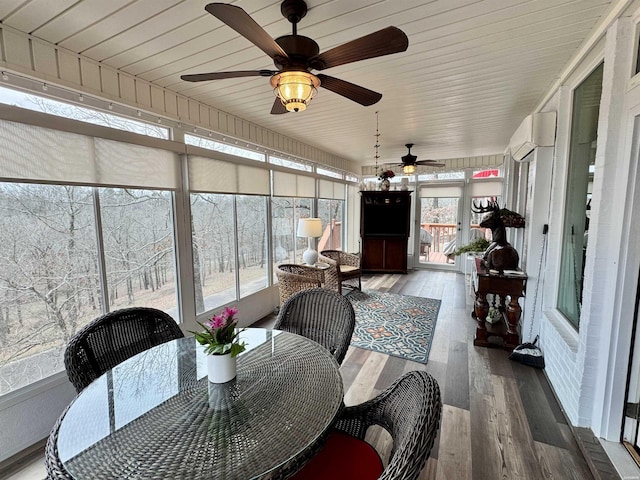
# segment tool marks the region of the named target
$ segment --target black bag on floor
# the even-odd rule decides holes
[[[544,358],[542,352],[539,347],[536,346],[538,339],[537,335],[532,343],[524,343],[516,346],[508,358],[523,364],[537,368],[544,368],[545,366]]]

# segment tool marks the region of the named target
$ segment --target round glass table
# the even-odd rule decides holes
[[[135,356],[112,369],[83,390],[68,409],[61,423],[57,443],[59,458],[67,471],[76,479],[145,479],[149,478],[194,479],[249,479],[276,478],[315,445],[332,424],[343,404],[343,386],[338,365],[331,354],[319,344],[298,335],[275,330],[247,329],[241,334],[249,348],[239,356],[237,378],[225,384],[209,384],[206,373],[206,357],[202,347],[191,337],[165,343]]]

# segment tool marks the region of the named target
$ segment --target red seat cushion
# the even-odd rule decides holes
[[[384,468],[380,457],[376,450],[369,444],[352,436],[339,431],[334,431],[330,435],[323,449],[300,471],[290,479],[295,480],[371,480],[378,479]]]

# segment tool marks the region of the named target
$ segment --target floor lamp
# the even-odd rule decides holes
[[[298,223],[297,234],[298,237],[308,237],[308,247],[303,254],[303,260],[305,264],[313,265],[317,262],[318,256],[318,252],[312,248],[312,239],[322,236],[322,226],[320,218],[301,218]]]

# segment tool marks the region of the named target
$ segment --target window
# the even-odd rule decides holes
[[[194,264],[194,282],[196,310],[197,315],[236,300],[235,276],[236,263],[234,228],[233,195],[224,194],[192,193],[191,198],[193,254]]]
[[[318,199],[318,217],[322,219],[323,235],[318,241],[318,251],[331,249],[338,250],[342,250],[342,223],[344,204],[343,200]]]
[[[456,171],[452,172],[437,172],[425,174],[418,174],[418,182],[426,181],[439,180],[461,180],[465,178],[465,171]]]
[[[579,327],[583,288],[584,272],[584,262],[588,236],[590,203],[593,180],[596,149],[597,128],[602,88],[603,68],[602,64],[576,88],[574,94],[567,183],[564,215],[558,303],[558,309],[571,323],[575,328]]]
[[[480,170],[473,170],[472,175],[472,179],[489,178],[502,177],[502,169],[497,167],[498,168],[492,168]]]
[[[144,306],[156,308],[167,312],[177,318],[177,305],[172,214],[172,193],[165,191],[102,188],[99,190],[109,305],[109,310],[134,306]]]
[[[272,156],[269,156],[269,162],[273,164],[285,167],[303,171],[312,172],[313,169],[311,165],[308,165],[301,162],[290,160]]]
[[[98,273],[92,189],[83,187],[16,184],[0,184],[0,394],[4,394],[62,370],[62,353],[67,342],[78,329],[102,311]]]
[[[6,88],[0,87],[0,102],[6,104],[70,119],[77,120],[92,124],[164,139],[169,139],[169,129],[164,127],[128,118],[108,112],[63,102]]]
[[[317,166],[316,171],[318,174],[334,178],[341,179],[344,177],[341,173],[331,170],[326,169],[324,168],[318,167]]]
[[[67,342],[80,328],[107,310],[137,305],[153,306],[176,316],[175,274],[170,192],[83,187],[77,186],[0,183],[0,394],[7,393],[63,370],[62,355]],[[95,227],[101,224],[104,245],[107,285],[101,283],[99,269],[101,261]],[[108,294],[108,308],[103,303],[101,294],[105,290]],[[99,218],[94,209],[96,198],[100,205]]]
[[[268,287],[267,276],[267,244],[266,205],[266,197],[256,196],[236,195],[237,227],[237,243],[238,253],[240,298]]]
[[[194,284],[197,315],[212,310],[267,287],[267,257],[266,196],[258,196],[203,193],[191,193],[193,255],[194,259]],[[239,283],[239,297],[236,288],[236,272]]]
[[[264,154],[259,153],[255,151],[214,141],[203,137],[187,134],[184,135],[186,144],[220,152],[244,158],[265,162],[266,158]]]
[[[420,205],[420,227],[430,234],[426,238],[430,244],[428,249],[421,248],[420,262],[446,264],[455,262],[454,252],[456,248],[456,237],[458,218],[458,204],[460,197],[456,195],[459,189],[454,189],[450,192],[437,192],[433,193],[421,188]]]
[[[272,197],[272,239],[274,266],[283,263],[302,263],[302,254],[307,247],[308,239],[295,236],[299,219],[311,217],[311,199],[307,198],[283,197]]]

